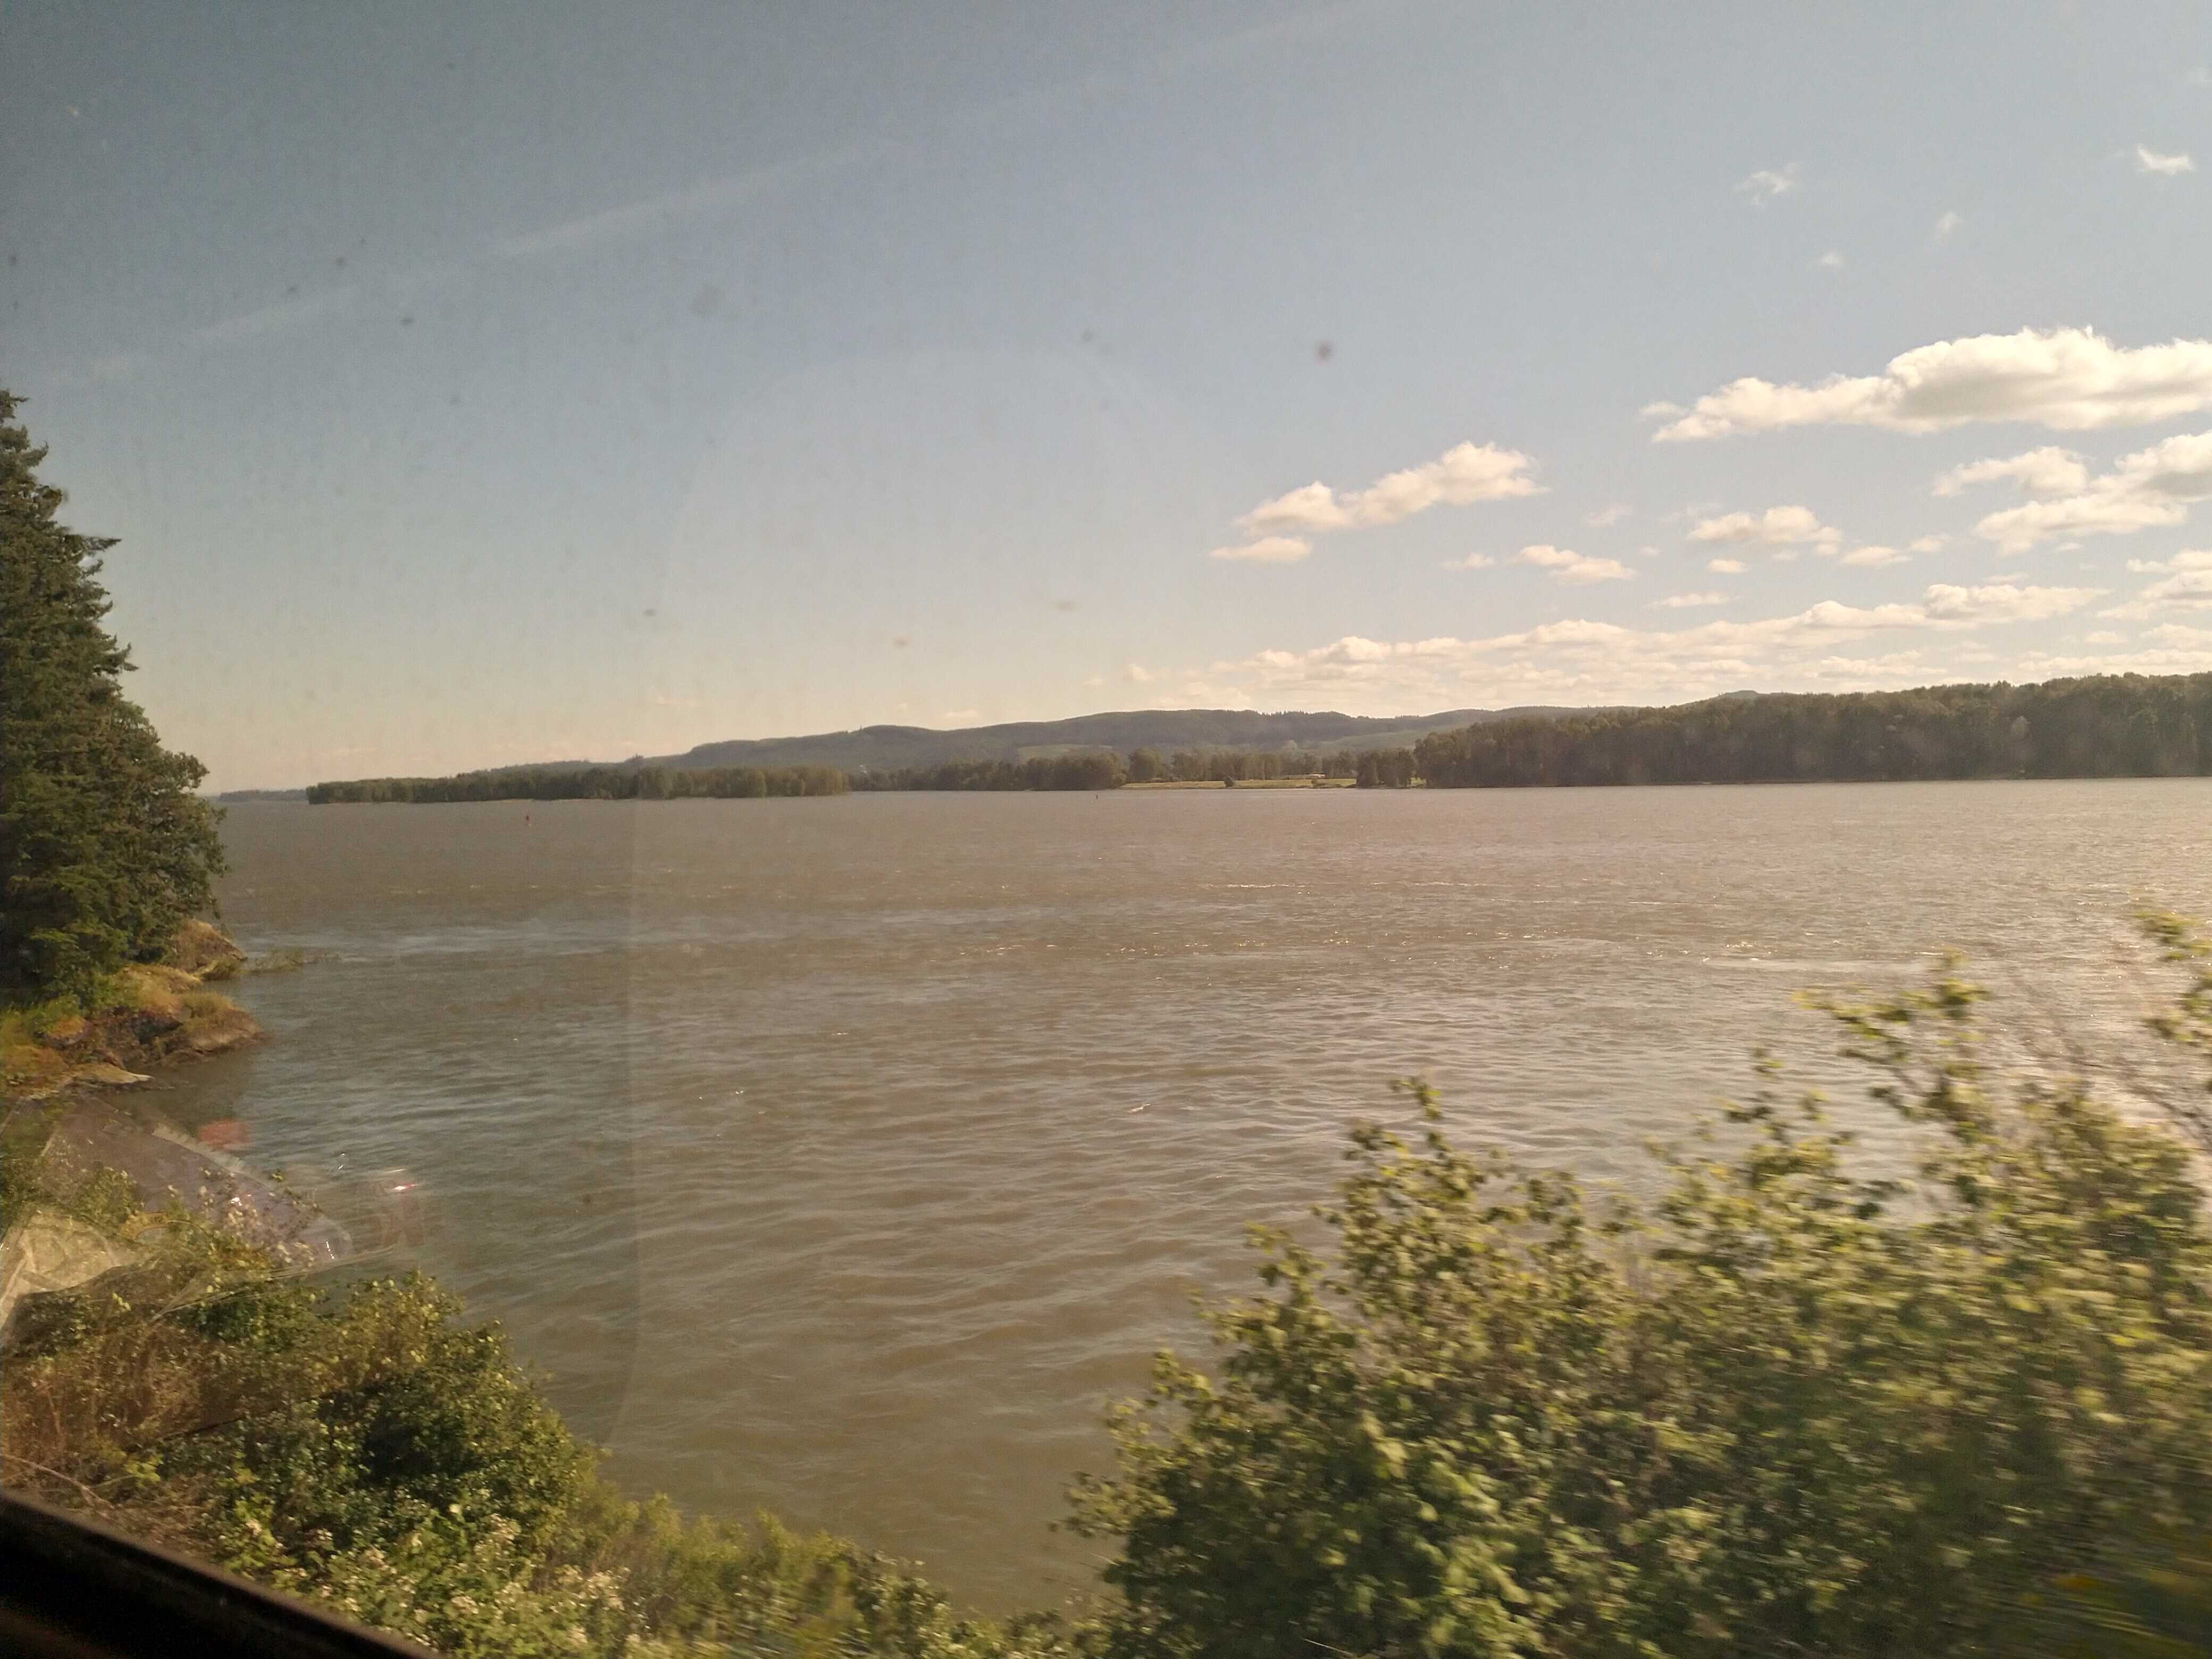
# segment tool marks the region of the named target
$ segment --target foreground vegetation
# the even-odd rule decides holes
[[[1667,1155],[1661,1197],[1643,1209],[1591,1204],[1571,1178],[1455,1146],[1431,1092],[1406,1085],[1414,1130],[1354,1129],[1347,1176],[1313,1236],[1261,1235],[1261,1295],[1213,1310],[1214,1366],[1161,1356],[1151,1395],[1119,1413],[1120,1468],[1076,1488],[1075,1525],[1114,1549],[1097,1600],[1058,1619],[967,1620],[908,1570],[848,1542],[680,1515],[613,1491],[489,1328],[419,1278],[316,1291],[218,1228],[171,1214],[144,1261],[19,1315],[1,1355],[0,1452],[9,1480],[458,1654],[789,1652],[1180,1659],[1200,1655],[1663,1656],[2201,1654],[2212,1622],[2212,1237],[2199,1170],[2212,1138],[2212,948],[2177,920],[2144,920],[2183,987],[2149,1028],[2190,1068],[2186,1082],[2124,1113],[2085,1079],[2002,1069],[1980,991],[1948,963],[1923,988],[1868,1002],[1823,1002],[1878,1111],[1911,1126],[1913,1156],[1875,1160],[1817,1097],[1787,1095],[1775,1066],[1704,1141]],[[143,1237],[143,1196],[94,1182],[44,1193],[17,1162],[0,1197]]]
[[[1121,1419],[1122,1470],[1079,1491],[1081,1523],[1121,1543],[1099,1638],[1115,1654],[1922,1655],[2211,1651],[2212,1594],[2212,1241],[2197,1160],[2205,1125],[2202,1071],[2163,1124],[2130,1121],[2077,1078],[2002,1075],[1989,1063],[1978,990],[1948,964],[1923,990],[1868,1003],[1826,1002],[1849,1055],[1872,1070],[1872,1102],[1914,1127],[1917,1154],[1905,1170],[1874,1165],[1816,1097],[1785,1097],[1772,1069],[1717,1139],[1668,1158],[1665,1195],[1646,1212],[1592,1209],[1572,1181],[1455,1148],[1425,1089],[1418,1137],[1358,1129],[1324,1253],[1278,1234],[1263,1238],[1265,1297],[1212,1315],[1225,1359],[1216,1376],[1163,1356],[1151,1398]],[[2203,1061],[2212,1038],[2212,954],[2179,922],[2154,916],[2146,924],[2188,987],[2154,1028]]]
[[[1513,787],[1531,786],[2201,775],[2212,775],[2212,672],[2182,677],[2105,676],[2027,684],[1947,685],[1892,693],[1734,696],[1673,708],[1596,710],[1553,718],[1504,720],[1425,736],[1415,747],[1419,769],[1432,787]]]

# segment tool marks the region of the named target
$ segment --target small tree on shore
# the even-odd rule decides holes
[[[111,604],[97,578],[109,540],[75,534],[56,520],[65,495],[36,474],[46,455],[15,419],[19,399],[0,389],[0,1001],[85,994],[105,970],[159,953],[184,918],[211,905],[213,878],[223,869],[215,812],[194,793],[206,770],[194,757],[165,750],[143,711],[121,694],[129,653],[101,626]]]

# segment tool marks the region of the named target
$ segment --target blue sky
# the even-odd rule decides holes
[[[2203,5],[1937,7],[994,6],[131,6],[12,5],[0,118],[8,163],[0,362],[83,530],[121,537],[107,569],[148,710],[227,787],[639,750],[883,721],[945,726],[1156,704],[1394,712],[2212,665],[2212,24]]]

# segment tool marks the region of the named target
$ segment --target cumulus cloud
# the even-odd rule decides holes
[[[2163,561],[2130,561],[2128,568],[2136,574],[2159,574],[2161,579],[2145,586],[2130,600],[2101,612],[2105,617],[2119,619],[2144,618],[2166,610],[2212,610],[2212,550],[2185,550]]]
[[[1962,216],[1955,210],[1947,210],[1935,223],[1932,233],[1937,240],[1947,240],[1963,226],[1964,221]]]
[[[1929,554],[1940,550],[1946,544],[1948,538],[1946,535],[1939,533],[1924,536],[1915,539],[1907,544],[1907,551],[1915,554]]]
[[[1878,544],[1868,544],[1861,546],[1842,555],[1839,562],[1845,566],[1876,568],[1907,562],[1908,555],[1892,547]]]
[[[1522,562],[1548,568],[1556,580],[1576,585],[1586,585],[1606,580],[1633,579],[1634,572],[1613,559],[1590,556],[1547,544],[1537,544],[1523,547],[1517,556]]]
[[[1132,662],[1126,665],[1122,671],[1122,678],[1132,684],[1143,684],[1152,683],[1157,677],[1152,671],[1139,664]]]
[[[1682,593],[1668,596],[1654,602],[1656,607],[1672,609],[1696,608],[1721,605],[1729,602],[1729,595],[1718,592]]]
[[[2030,496],[2051,496],[2079,491],[2087,486],[2089,475],[2081,456],[2057,447],[2045,447],[2009,458],[1982,459],[1951,469],[1936,480],[1933,489],[1937,496],[1956,495],[1966,486],[2012,479]]]
[[[1741,561],[1727,557],[1716,557],[1707,562],[1706,569],[1713,574],[1743,574],[1747,568]]]
[[[1351,635],[1308,651],[1269,650],[1244,660],[1213,664],[1205,676],[1208,684],[1235,684],[1267,706],[1391,707],[1547,702],[1627,702],[1708,695],[1747,684],[1852,684],[1925,679],[1967,658],[1976,630],[2067,615],[2094,600],[2100,590],[1995,584],[1976,586],[1928,586],[1919,601],[1858,608],[1828,600],[1793,614],[1749,621],[1716,619],[1686,628],[1642,629],[1577,618],[1473,640],[1443,637],[1393,642]],[[1946,654],[1938,661],[1926,653],[1939,647]]]
[[[2187,153],[2161,154],[2138,143],[2135,151],[2136,169],[2140,173],[2172,177],[2195,172],[2197,165]]]
[[[1600,528],[1609,527],[1632,516],[1632,509],[1626,504],[1614,503],[1586,514],[1583,522],[1588,526]]]
[[[1773,507],[1759,514],[1736,512],[1702,520],[1690,531],[1688,539],[1699,544],[1747,544],[1782,547],[1801,544],[1832,545],[1840,540],[1841,532],[1820,522],[1817,515],[1802,505]]]
[[[1737,183],[1734,189],[1735,193],[1747,198],[1753,205],[1763,207],[1783,196],[1796,191],[1802,185],[1798,164],[1791,161],[1778,170],[1763,169],[1756,171]]]
[[[1477,551],[1468,553],[1463,559],[1448,563],[1446,568],[1469,569],[1478,569],[1489,568],[1497,562],[1492,556]]]
[[[2002,583],[1969,587],[1936,583],[1926,589],[1922,607],[1930,626],[1961,626],[2041,620],[2070,613],[2102,594],[2102,589],[2027,586]]]
[[[2212,670],[2212,629],[2192,629],[2176,624],[2148,629],[2139,639],[2137,649],[2127,652],[2087,654],[2031,653],[2013,665],[2017,678],[2032,679],[2063,676],[2125,673],[2162,674],[2190,673]],[[2100,635],[2091,635],[2088,643],[2104,643]]]
[[[1384,476],[1364,489],[1341,495],[1319,480],[1261,504],[1238,520],[1239,526],[1252,533],[1279,532],[1312,533],[1394,524],[1437,505],[1461,505],[1538,493],[1540,487],[1528,474],[1534,461],[1524,453],[1467,441],[1452,447],[1435,460]]]
[[[1823,253],[1812,262],[1818,268],[1827,270],[1840,270],[1845,263],[1844,257],[1839,251],[1832,249]]]
[[[2212,340],[2183,340],[2139,348],[2118,348],[2092,330],[2061,328],[1942,341],[1901,354],[1875,375],[1833,376],[1814,386],[1776,383],[1746,376],[1701,398],[1688,410],[1666,404],[1650,405],[1645,414],[1674,417],[1654,435],[1659,441],[1684,441],[1814,424],[1854,424],[1918,434],[1977,422],[2026,422],[2063,431],[2155,422],[2212,405]]]
[[[1211,550],[1209,556],[1220,560],[1267,563],[1294,562],[1306,558],[1311,551],[1310,543],[1298,537],[1277,535],[1261,538],[1247,544],[1220,546]]]
[[[2174,436],[2120,459],[2108,473],[2082,479],[2070,491],[1988,514],[1977,524],[1976,532],[2008,554],[2023,552],[2046,540],[2097,534],[2123,534],[2183,523],[2192,504],[2212,497],[2212,432]],[[1998,471],[1990,477],[2020,475]]]

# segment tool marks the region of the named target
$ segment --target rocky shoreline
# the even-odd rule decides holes
[[[19,1019],[0,1058],[0,1154],[9,1160],[0,1235],[0,1344],[19,1305],[39,1293],[67,1289],[132,1265],[141,1255],[138,1234],[160,1227],[160,1214],[174,1207],[223,1225],[299,1267],[325,1264],[352,1254],[351,1240],[313,1206],[151,1111],[110,1103],[111,1091],[150,1085],[155,1071],[233,1050],[263,1039],[262,1027],[228,998],[209,988],[245,971],[246,956],[227,934],[208,922],[187,921],[160,963],[127,965],[112,975],[88,1012],[45,1012]],[[95,1225],[90,1216],[103,1206],[117,1212]]]
[[[151,1073],[178,1062],[219,1054],[261,1040],[265,1034],[251,1015],[211,986],[235,978],[247,969],[246,955],[222,930],[205,921],[186,921],[160,963],[128,964],[114,975],[106,994],[93,1009],[38,1023],[0,1056],[0,1098],[9,1103],[46,1100],[71,1090],[140,1086],[151,1081]]]

